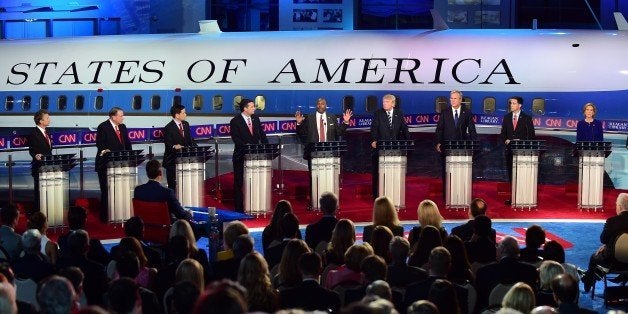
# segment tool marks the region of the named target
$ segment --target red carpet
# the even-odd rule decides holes
[[[515,211],[503,203],[510,197],[509,185],[502,182],[484,181],[473,183],[473,196],[485,198],[489,207],[488,214],[492,219],[605,219],[615,214],[615,201],[618,194],[626,191],[609,189],[604,191],[604,211],[582,211],[577,208],[577,186],[539,185],[538,209],[530,211]],[[350,219],[355,222],[370,222],[372,217],[371,179],[370,174],[345,173],[342,176],[339,217]],[[466,211],[446,210],[444,206],[440,178],[418,177],[407,177],[406,209],[399,212],[400,220],[417,220],[416,209],[421,200],[430,199],[437,203],[445,219],[467,219]],[[276,189],[273,192],[273,204],[282,199],[289,200],[301,224],[307,224],[317,220],[321,215],[306,210],[309,200],[307,171],[283,171],[284,188],[283,193]],[[220,175],[221,193],[215,193],[216,178],[206,180],[205,206],[214,206],[218,208],[229,209],[233,208],[232,188],[233,180],[232,174]],[[88,216],[87,229],[91,236],[100,239],[121,238],[123,234],[122,225],[101,224],[98,218],[97,206],[92,205]],[[272,213],[245,222],[250,228],[266,226]],[[280,181],[279,171],[275,171],[272,185],[276,187]],[[26,219],[22,217],[17,232],[24,231]],[[62,230],[51,230],[50,238],[55,238]]]

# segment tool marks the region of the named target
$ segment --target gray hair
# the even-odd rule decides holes
[[[23,233],[22,238],[22,243],[24,251],[31,252],[36,252],[40,250],[41,246],[41,242],[42,236],[39,230],[35,229],[28,229]]]

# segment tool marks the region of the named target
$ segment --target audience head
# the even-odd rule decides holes
[[[188,240],[185,236],[179,235],[175,235],[169,239],[168,250],[173,261],[179,261],[189,257],[190,255]]]
[[[377,280],[386,280],[387,272],[387,265],[385,261],[382,257],[375,255],[369,255],[363,259],[360,265],[361,270],[367,282],[373,282]]]
[[[175,283],[186,281],[193,283],[200,291],[204,290],[205,285],[204,278],[205,277],[203,268],[199,262],[191,258],[187,258],[180,263],[176,270],[175,277]]]
[[[57,275],[53,275],[45,279],[38,284],[37,301],[40,307],[40,314],[64,314],[71,313],[74,307],[74,302],[76,298],[74,288],[68,279]]]
[[[156,159],[152,159],[146,163],[146,172],[148,179],[153,180],[157,179],[162,176],[162,174],[161,163]]]
[[[225,228],[223,234],[224,243],[223,244],[225,249],[233,249],[233,244],[236,238],[241,235],[249,234],[249,231],[245,224],[240,221],[236,220],[228,223]]]
[[[473,226],[474,234],[481,237],[487,237],[491,236],[492,232],[492,222],[490,218],[484,215],[479,215],[474,217],[474,221]]]
[[[505,257],[516,258],[519,256],[520,251],[519,246],[517,241],[514,237],[510,236],[505,236],[499,244],[497,248],[497,259],[501,259]]]
[[[280,200],[275,206],[272,216],[271,220],[270,225],[279,227],[279,222],[283,216],[287,213],[291,213],[293,211],[292,208],[291,203],[287,200]]]
[[[552,240],[545,243],[543,249],[543,256],[544,260],[550,260],[555,261],[559,263],[565,263],[565,253],[564,249],[560,243],[556,241]]]
[[[449,235],[444,241],[443,246],[450,252],[452,259],[452,269],[457,269],[463,271],[470,270],[470,265],[465,245],[463,241],[459,237],[455,235]]]
[[[330,192],[325,192],[320,196],[319,201],[321,210],[324,215],[333,215],[336,211],[338,207],[338,199],[334,193]]]
[[[408,240],[403,237],[399,236],[395,236],[391,241],[389,247],[390,254],[391,256],[392,262],[405,264],[409,253],[410,247]]]
[[[31,214],[28,219],[27,226],[28,229],[36,229],[40,231],[40,233],[45,234],[47,227],[47,218],[45,214],[40,211],[38,211]]]
[[[628,211],[628,193],[620,193],[617,198],[616,205],[616,210],[617,214],[618,214],[624,211]]]
[[[407,314],[439,314],[439,311],[435,304],[427,300],[418,300],[413,303],[409,306],[407,310]]]
[[[546,260],[541,263],[539,268],[540,290],[550,290],[551,280],[557,276],[557,275],[565,273],[564,267],[559,263],[554,261]]]
[[[429,289],[428,300],[434,303],[439,310],[443,313],[461,314],[461,311],[456,292],[453,285],[449,280],[443,279],[436,279]]]
[[[445,247],[439,246],[432,249],[429,258],[428,266],[430,275],[446,277],[448,273],[451,266],[451,254]]]
[[[431,225],[427,225],[422,228],[418,240],[414,244],[411,250],[412,252],[408,264],[415,266],[422,267],[426,263],[428,259],[432,249],[439,246],[442,246],[442,241],[440,231],[435,227]]]
[[[118,314],[137,313],[141,307],[141,300],[138,286],[132,278],[122,277],[112,282],[109,287],[108,294],[109,308],[111,312]]]
[[[299,230],[299,223],[297,217],[292,213],[287,213],[280,219],[280,226],[281,234],[284,239],[289,238],[287,239],[292,239],[296,237]]]
[[[13,314],[17,314],[16,291],[14,287],[4,277],[4,281],[0,283],[0,313]]]
[[[525,239],[526,245],[526,247],[539,249],[545,242],[545,238],[546,238],[545,232],[541,226],[537,225],[533,225],[526,229]]]
[[[14,227],[17,223],[19,216],[19,214],[17,206],[13,204],[8,204],[0,210],[0,220],[2,224],[7,226]]]
[[[380,298],[392,301],[392,291],[390,286],[385,280],[379,279],[381,280],[376,280],[372,282],[367,286],[366,291],[366,295],[374,295]]]
[[[569,274],[566,273],[555,276],[552,280],[551,283],[551,288],[554,294],[554,298],[558,304],[565,303],[576,303],[577,298],[578,294],[578,283],[574,277]]]
[[[287,285],[298,284],[302,279],[301,275],[298,268],[298,263],[294,263],[304,254],[310,252],[310,249],[304,241],[300,239],[290,239],[287,243],[283,251],[279,265],[279,275],[282,281]]]
[[[558,311],[554,308],[550,306],[546,305],[542,305],[534,308],[530,313],[531,314],[558,314]]]
[[[313,252],[306,252],[301,255],[298,260],[298,268],[300,272],[304,278],[313,278],[318,279],[322,271],[322,262],[321,258],[317,253]]]
[[[133,237],[141,241],[143,239],[144,233],[144,223],[141,217],[137,216],[133,216],[124,222],[124,229],[125,235],[129,237]]]
[[[522,313],[529,313],[534,307],[536,303],[535,296],[534,292],[530,286],[522,282],[518,282],[513,285],[505,295],[502,301],[502,308],[508,308],[516,310]]]
[[[58,271],[58,275],[67,279],[71,282],[72,285],[77,296],[81,295],[83,291],[83,285],[84,275],[80,268],[74,266],[70,266],[62,269]]]
[[[431,200],[427,199],[422,201],[419,205],[417,210],[417,214],[419,222],[421,227],[424,227],[430,225],[440,229],[442,226],[443,217],[442,217],[436,204]]]
[[[14,285],[15,277],[12,269],[11,268],[9,263],[5,261],[1,261],[0,264],[0,281],[4,281],[4,279],[13,285]]]
[[[390,262],[390,253],[389,249],[390,243],[393,237],[392,231],[386,226],[381,225],[375,227],[373,231],[371,242],[375,254],[383,258],[386,262]]]
[[[221,281],[216,281],[209,285],[199,298],[194,307],[193,314],[243,314],[248,312],[246,293],[245,288],[233,281],[225,279]]]
[[[488,208],[486,202],[481,198],[476,198],[471,201],[471,203],[469,209],[470,218],[473,218],[478,216],[479,215],[485,215]]]
[[[140,271],[140,263],[136,254],[132,251],[123,251],[116,261],[116,269],[120,277],[136,278]]]
[[[146,266],[148,260],[144,252],[141,244],[137,238],[131,237],[126,237],[121,239],[119,246],[120,251],[131,251],[135,253],[139,262],[141,267]]]
[[[254,239],[248,234],[240,234],[234,239],[232,246],[233,253],[236,260],[240,260],[249,253],[253,252],[254,244]]]
[[[84,229],[87,216],[87,212],[85,208],[80,206],[70,206],[68,210],[67,217],[69,230],[73,230]]]
[[[356,272],[360,272],[361,271],[360,267],[362,260],[369,256],[374,254],[371,246],[367,243],[363,243],[361,244],[355,244],[348,248],[345,254],[345,263],[347,268]]]
[[[77,229],[79,230],[74,230],[69,234],[68,239],[68,248],[71,254],[77,256],[86,254],[89,248],[89,243],[90,239],[87,231],[81,229]]]
[[[344,256],[346,251],[350,247],[355,243],[356,239],[355,231],[355,227],[352,221],[347,219],[340,219],[332,231],[331,239],[328,245],[328,251],[341,261],[344,261]]]
[[[183,219],[178,219],[172,224],[170,229],[169,238],[179,235],[184,236],[188,241],[189,250],[190,254],[194,254],[198,251],[198,247],[196,241],[193,231],[188,221]]]
[[[41,240],[42,236],[39,230],[35,229],[28,229],[23,233],[22,238],[22,243],[23,249],[26,253],[35,254],[39,253],[41,249]]]
[[[201,290],[194,284],[188,281],[185,281],[176,283],[173,287],[173,293],[171,301],[171,306],[175,313],[192,313],[194,305],[199,297]]]
[[[374,226],[383,225],[390,227],[400,225],[400,220],[399,222],[397,211],[394,206],[392,202],[387,196],[382,196],[377,198],[374,202],[373,209],[373,222],[372,220]]]

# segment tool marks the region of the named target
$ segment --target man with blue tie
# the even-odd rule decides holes
[[[445,191],[445,160],[446,156],[445,151],[441,147],[446,141],[457,140],[475,140],[477,135],[471,111],[462,106],[462,92],[456,90],[450,91],[450,102],[451,106],[444,110],[439,114],[439,118],[436,129],[436,149],[441,155],[441,169],[443,181],[443,192]],[[445,192],[442,196],[445,197]]]
[[[234,172],[234,203],[235,211],[244,213],[243,194],[242,190],[244,179],[244,165],[246,144],[252,144],[269,143],[258,116],[254,115],[256,107],[253,101],[249,99],[242,99],[239,104],[240,113],[230,120],[230,135],[235,145],[232,159]]]

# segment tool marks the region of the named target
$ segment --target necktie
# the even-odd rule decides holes
[[[319,142],[325,142],[325,123],[323,118],[322,115],[320,120],[319,127]]]
[[[121,133],[118,126],[115,126],[115,131],[117,136],[120,143],[123,144],[123,139],[122,141]]]
[[[513,118],[513,130],[516,129],[517,125],[518,118],[517,115],[514,115]]]
[[[183,138],[184,135],[184,132],[182,127],[182,123],[179,123],[178,126],[180,134]]]
[[[50,136],[46,129],[44,129],[44,133],[47,141],[50,147],[52,147],[52,141]]]
[[[454,119],[455,125],[459,124],[458,123],[459,118],[458,111],[459,110],[455,110]]]
[[[249,117],[247,117],[247,122],[248,128],[249,130],[251,135],[253,135],[253,129],[251,121],[251,118]]]
[[[387,112],[388,117],[389,127],[393,128],[392,127],[392,110]]]

